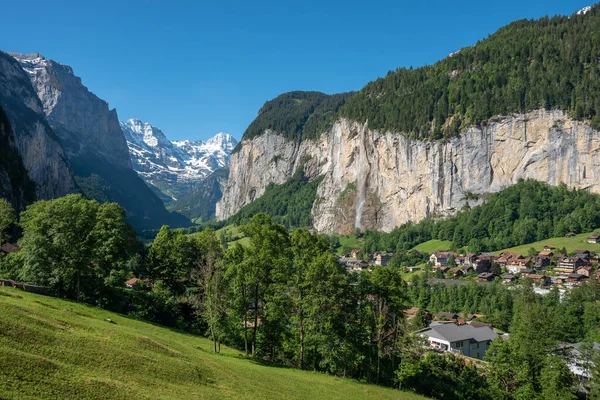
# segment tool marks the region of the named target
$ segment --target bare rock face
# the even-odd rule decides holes
[[[37,53],[25,55],[16,53],[11,53],[27,73],[34,87],[41,102],[45,115],[59,137],[70,159],[85,156],[90,152],[95,153],[113,165],[127,168],[131,166],[127,144],[120,127],[116,110],[110,110],[107,102],[99,98],[89,91],[82,83],[80,78],[75,76],[71,67],[45,58]]]
[[[483,127],[473,127],[457,137],[445,141],[427,142],[412,140],[401,134],[381,133],[361,124],[343,119],[338,120],[332,129],[315,141],[291,142],[273,132],[268,132],[251,140],[242,142],[241,149],[231,156],[230,175],[223,198],[217,206],[217,218],[225,219],[262,194],[269,183],[281,184],[290,179],[296,169],[303,168],[310,178],[323,177],[312,212],[315,228],[321,232],[352,233],[355,228],[388,231],[405,222],[418,221],[426,217],[452,215],[466,204],[478,204],[473,195],[484,195],[498,191],[517,182],[521,178],[530,178],[556,185],[563,183],[574,188],[582,188],[600,194],[600,134],[584,122],[576,121],[561,111],[536,110],[526,114],[501,117],[491,120]]]
[[[42,105],[24,70],[20,67],[19,63],[7,54],[0,51],[0,102],[10,122],[16,145],[29,176],[35,183],[37,199],[51,199],[79,191],[72,172],[70,164],[60,143],[52,129],[46,121]]]

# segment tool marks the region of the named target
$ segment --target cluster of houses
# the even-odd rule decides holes
[[[392,258],[392,254],[387,253],[383,252],[376,252],[368,256],[370,262],[365,261],[359,259],[360,251],[359,249],[354,249],[349,253],[343,253],[339,259],[339,262],[343,264],[349,272],[357,272],[368,269],[373,266],[388,266]]]
[[[600,279],[600,270],[594,270],[594,265],[600,264],[600,258],[587,250],[575,250],[572,255],[558,253],[554,246],[545,246],[544,250],[533,256],[524,256],[518,253],[504,252],[498,255],[491,253],[471,254],[462,255],[449,251],[437,251],[431,254],[429,259],[434,270],[439,270],[446,276],[450,278],[457,278],[469,274],[477,274],[478,281],[492,281],[496,279],[502,279],[506,284],[522,278],[528,278],[539,286],[558,285],[568,287],[574,286],[591,278]],[[600,240],[600,235],[589,236],[588,241],[595,240]]]

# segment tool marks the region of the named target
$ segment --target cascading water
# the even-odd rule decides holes
[[[362,214],[366,196],[367,175],[366,168],[366,162],[367,164],[366,156],[365,139],[368,121],[366,121],[360,136],[360,148],[358,164],[358,194],[356,204],[356,208],[355,227],[362,231]]]

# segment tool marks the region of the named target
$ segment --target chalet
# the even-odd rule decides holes
[[[501,255],[495,261],[495,263],[499,265],[499,266],[503,268],[506,267],[509,261],[509,259],[508,258]]]
[[[576,249],[578,250],[574,250],[573,252],[575,256],[586,260],[590,258],[591,256],[591,255],[590,251],[582,249]]]
[[[501,276],[503,280],[505,283],[509,283],[514,281],[517,280],[517,276],[513,275],[514,274],[510,274],[506,273],[508,274],[504,274]]]
[[[462,268],[456,267],[454,268],[449,269],[448,273],[451,274],[452,277],[460,277],[464,275]]]
[[[553,285],[560,285],[565,284],[568,280],[568,276],[566,275],[557,275],[559,276],[554,276],[550,278]]]
[[[531,259],[520,256],[520,257],[516,258],[512,258],[509,264],[506,265],[507,270],[511,273],[515,274],[527,269]]]
[[[443,274],[444,272],[444,274],[448,272],[450,268],[446,266],[435,266],[432,268],[437,270],[439,269]]]
[[[403,313],[406,319],[409,320],[415,317],[417,314],[421,309],[417,307],[414,307],[403,311]],[[431,321],[433,317],[431,313],[427,310],[423,308],[423,312],[426,317],[428,321]]]
[[[531,269],[525,269],[521,271],[521,275],[524,277],[527,277],[535,273],[535,270]]]
[[[599,268],[596,272],[595,277],[597,281],[600,281],[600,270]]]
[[[547,252],[551,252],[555,250],[557,248],[555,247],[550,245],[546,245],[543,250]]]
[[[352,249],[350,253],[351,257],[357,259],[360,253],[360,249]]]
[[[455,257],[456,257],[456,253],[451,252],[447,251],[437,251],[432,254],[431,255],[429,259],[433,264],[435,266],[447,266],[448,264],[449,259],[451,255]]]
[[[405,267],[406,271],[409,272],[415,272],[421,270],[421,267],[413,266],[412,266]]]
[[[528,274],[527,278],[532,280],[535,285],[540,286],[545,286],[550,285],[551,281],[550,277],[544,275],[536,274]]]
[[[590,266],[582,266],[584,267],[579,267],[575,272],[580,275],[584,275],[589,278],[592,274],[592,267]]]
[[[550,257],[554,255],[553,251],[545,250],[538,253],[538,256],[546,257]]]
[[[532,263],[535,269],[542,269],[551,265],[551,260],[550,256],[545,256],[539,255],[535,257],[532,257]]]
[[[493,273],[480,273],[478,276],[478,280],[481,281],[493,281],[497,275]]]
[[[594,233],[594,234],[587,237],[587,242],[590,243],[600,243],[600,233]]]
[[[553,269],[557,271],[570,273],[574,271],[578,268],[587,264],[586,261],[581,258],[577,257],[566,257],[559,261],[557,267]]]
[[[20,251],[20,247],[18,245],[10,243],[6,243],[0,247],[0,252],[3,253],[7,254],[12,253],[16,253]]]
[[[383,253],[379,254],[375,257],[375,264],[379,266],[388,266],[390,261],[392,257],[392,255]]]
[[[582,282],[583,280],[588,279],[588,277],[584,275],[582,275],[575,273],[573,273],[568,275],[568,283],[572,285],[576,285]]]
[[[132,288],[138,285],[141,280],[138,278],[134,277],[126,281],[125,284],[127,288]]]
[[[455,324],[444,324],[442,325],[431,326],[427,329],[419,331],[421,335],[427,337],[431,348],[438,351],[447,352],[451,352],[482,360],[491,343],[498,335],[493,330],[488,327],[475,327],[471,325],[465,325],[459,326]]]
[[[440,312],[435,315],[435,320],[442,321],[454,321],[458,320],[459,316],[456,314],[448,312]]]

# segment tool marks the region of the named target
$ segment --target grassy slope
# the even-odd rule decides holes
[[[413,248],[414,250],[421,251],[427,253],[432,253],[436,251],[448,250],[451,245],[451,241],[445,241],[434,239],[422,243],[418,245]]]
[[[265,366],[243,358],[235,350],[224,348],[222,355],[211,354],[211,342],[205,339],[134,320],[121,315],[83,305],[0,287],[0,397],[9,399],[24,398],[99,399],[197,399],[201,398],[272,399],[278,398],[299,399],[330,398],[359,399],[363,398],[392,399],[417,399],[421,397],[407,393],[328,376],[323,374]],[[106,322],[107,317],[116,323]]]
[[[572,252],[577,249],[582,249],[594,252],[600,252],[600,244],[591,244],[587,243],[586,238],[594,232],[587,232],[589,233],[584,233],[571,237],[564,237],[552,238],[537,242],[514,247],[495,252],[498,254],[504,251],[514,252],[520,254],[527,255],[529,249],[532,247],[539,251],[543,250],[544,246],[550,245],[560,249],[564,246],[568,252]]]

